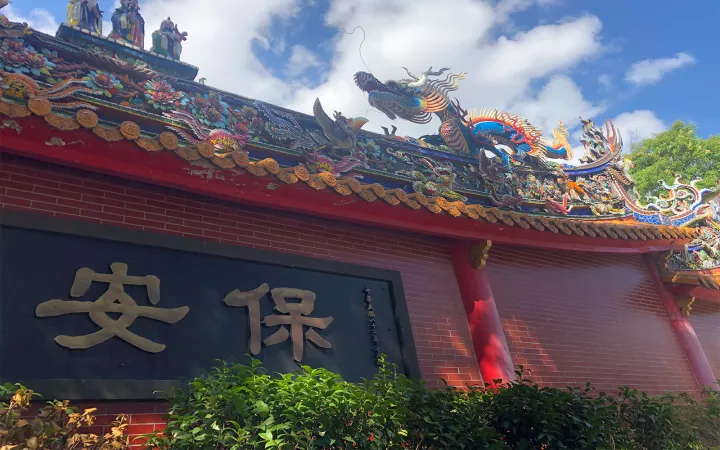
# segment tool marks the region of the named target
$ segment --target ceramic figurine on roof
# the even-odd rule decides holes
[[[327,145],[333,149],[350,150],[354,150],[357,145],[357,132],[369,121],[363,117],[353,118],[347,118],[337,111],[334,112],[334,120],[329,117],[325,112],[319,99],[316,99],[313,108],[313,113],[318,125],[322,128],[323,134],[315,133],[311,133],[316,140],[322,144]]]
[[[66,24],[70,26],[75,26],[102,36],[102,12],[99,8],[98,4],[98,0],[70,0],[66,9]]]
[[[444,74],[449,68],[433,71],[432,67],[418,76],[405,69],[410,78],[381,82],[369,72],[359,72],[354,75],[355,82],[360,89],[368,93],[368,102],[391,119],[401,118],[418,124],[429,123],[434,113],[441,119],[440,134],[449,148],[458,153],[476,156],[486,149],[496,155],[507,169],[512,169],[511,161],[523,164],[542,167],[547,159],[571,159],[573,155],[567,140],[567,132],[561,124],[554,134],[554,140],[550,142],[542,138],[541,132],[526,121],[516,116],[495,110],[465,111],[458,101],[452,102],[449,98],[450,92],[457,90],[465,74],[461,73],[447,75],[444,79],[430,79]],[[510,147],[510,151],[498,146],[498,144]]]
[[[127,43],[139,48],[144,48],[145,22],[140,13],[140,9],[138,4],[138,0],[121,0],[121,6],[115,10],[112,16],[112,20],[113,30],[108,37],[117,40]]]
[[[152,51],[158,54],[174,59],[179,60],[182,52],[182,42],[187,40],[187,32],[180,32],[176,24],[168,16],[168,19],[163,21],[159,30],[156,30],[152,35],[152,43],[153,41]]]
[[[580,159],[580,162],[585,164],[597,161],[609,154],[616,154],[622,147],[622,139],[615,129],[611,121],[606,121],[606,132],[605,134],[595,126],[592,120],[587,120],[581,119],[583,136],[580,140],[583,144],[585,149],[585,156]]]

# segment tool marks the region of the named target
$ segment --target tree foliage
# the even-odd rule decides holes
[[[629,156],[635,167],[631,171],[636,183],[638,191],[642,196],[649,195],[656,195],[663,191],[659,181],[663,180],[671,185],[677,176],[682,176],[684,182],[689,182],[697,177],[703,180],[697,185],[702,188],[713,188],[720,178],[720,134],[705,139],[698,137],[696,126],[677,120],[669,129],[650,138],[644,140],[634,146]]]

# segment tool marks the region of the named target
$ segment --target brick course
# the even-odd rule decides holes
[[[232,204],[181,192],[99,175],[0,153],[0,208],[22,210],[59,217],[184,236],[189,238],[251,247],[395,270],[401,272],[423,377],[434,385],[441,376],[451,384],[461,386],[467,383],[480,384],[480,377],[465,315],[449,255],[447,240],[330,221],[312,217]],[[160,423],[156,404],[113,404],[101,406],[100,417],[112,417],[116,412],[131,411],[131,424],[143,427],[131,428],[132,433],[139,434]]]
[[[676,391],[697,393],[699,388],[686,357],[673,330],[642,257],[638,255],[598,254],[539,250],[499,245],[491,250],[488,265],[493,291],[515,365],[521,364],[532,370],[532,379],[544,385],[563,388],[568,385],[581,386],[589,380],[599,391],[612,392],[622,385],[628,385],[653,393]]]

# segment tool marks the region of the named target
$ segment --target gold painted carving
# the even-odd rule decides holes
[[[381,185],[377,183],[375,183],[371,185],[370,186],[374,194],[381,198],[385,196],[385,188]]]
[[[108,290],[95,301],[49,300],[37,306],[36,317],[53,317],[75,313],[88,313],[91,320],[102,329],[94,333],[80,336],[58,335],[54,341],[64,347],[72,349],[87,349],[100,344],[116,336],[142,350],[152,353],[162,352],[167,347],[135,334],[128,329],[139,316],[168,323],[175,323],[184,318],[189,311],[188,307],[169,309],[139,306],[133,298],[125,292],[124,285],[143,286],[147,289],[148,299],[153,306],[160,301],[160,280],[155,276],[127,276],[128,264],[116,262],[110,265],[112,274],[97,273],[88,267],[77,270],[70,294],[75,299],[85,295],[93,282],[109,283]],[[118,319],[111,318],[107,313],[122,313]]]
[[[353,193],[351,189],[345,184],[338,183],[337,185],[332,188],[339,194],[345,196],[352,195]]]
[[[21,118],[30,116],[32,113],[26,105],[22,105],[0,101],[0,113],[1,113],[11,118]]]
[[[95,128],[98,124],[99,120],[97,114],[89,109],[83,109],[76,112],[76,119],[81,126],[85,128],[90,129]]]
[[[357,194],[363,191],[363,187],[362,183],[358,180],[354,178],[351,178],[346,180],[348,185],[352,190],[353,192]]]
[[[76,120],[62,116],[53,114],[48,115],[44,116],[44,120],[49,124],[55,128],[61,131],[69,131],[76,130],[80,127]]]
[[[364,200],[368,202],[373,202],[377,200],[377,196],[370,190],[369,189],[365,189],[358,194],[358,195]]]
[[[123,140],[124,138],[120,131],[117,129],[112,129],[98,126],[92,129],[93,133],[94,133],[99,137],[104,140],[108,142],[117,142]]]
[[[184,159],[190,161],[194,161],[200,159],[201,157],[198,151],[192,148],[179,147],[174,152]]]
[[[179,141],[177,137],[174,133],[167,131],[161,133],[158,137],[160,145],[165,149],[173,151],[177,149],[179,145]]]
[[[235,163],[231,157],[223,157],[216,155],[211,158],[211,161],[219,167],[223,169],[229,169],[235,167]]]
[[[134,141],[137,145],[147,151],[153,152],[163,150],[162,145],[156,140],[149,139],[141,137]]]
[[[46,116],[51,113],[52,108],[52,104],[48,98],[36,96],[31,96],[28,101],[28,107],[31,112],[39,116]]]
[[[266,176],[268,173],[262,166],[255,162],[250,162],[246,169],[249,173],[255,176]]]
[[[140,138],[141,130],[138,124],[130,121],[125,121],[120,124],[120,132],[126,139],[130,140],[134,140]]]
[[[215,156],[215,147],[211,144],[208,142],[202,141],[197,144],[197,149],[200,154],[204,157],[209,159]]]
[[[257,164],[266,170],[271,174],[275,175],[280,172],[280,167],[278,163],[274,159],[270,158],[266,158],[258,162]]]
[[[234,162],[241,168],[246,168],[249,164],[249,156],[247,152],[240,150],[236,150],[231,153],[231,157]]]
[[[485,267],[488,259],[490,250],[492,246],[492,240],[485,240],[471,247],[470,251],[470,255],[472,260],[473,266],[477,269],[481,269]]]
[[[310,178],[310,174],[306,167],[304,165],[300,165],[295,167],[293,171],[296,176],[297,176],[300,181],[307,182]]]
[[[328,186],[327,185],[323,180],[320,174],[313,174],[307,182],[308,185],[314,189],[318,190],[322,190],[326,188]]]
[[[691,312],[693,303],[695,302],[695,298],[694,297],[690,297],[688,298],[682,299],[677,301],[677,304],[683,316],[689,316]]]

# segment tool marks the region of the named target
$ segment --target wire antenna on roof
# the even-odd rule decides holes
[[[361,26],[357,26],[351,31],[353,32],[349,32],[344,28],[341,29],[347,34],[350,35],[354,34],[356,30],[360,29],[363,33],[363,37],[359,47],[359,55],[362,62],[364,66],[367,70],[368,72],[373,73],[372,72],[367,65],[363,57],[362,51],[362,47],[365,41],[366,37],[366,33],[363,27]]]

